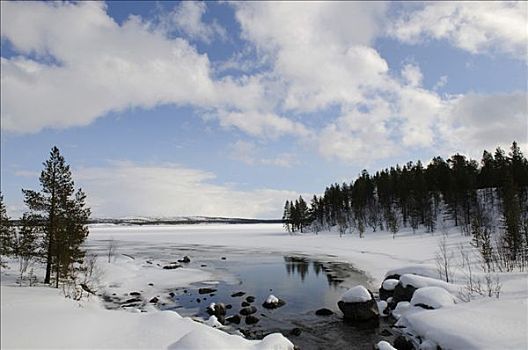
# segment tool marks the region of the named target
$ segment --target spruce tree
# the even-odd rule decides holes
[[[53,147],[50,153],[50,158],[43,163],[44,168],[40,176],[41,191],[23,190],[26,205],[30,211],[29,213],[35,220],[39,221],[44,235],[43,244],[44,257],[46,261],[46,273],[44,283],[50,283],[52,270],[55,272],[55,286],[58,287],[59,278],[67,276],[71,264],[80,260],[84,256],[80,247],[86,238],[88,231],[86,226],[90,211],[85,205],[86,197],[80,188],[76,193],[75,191],[70,169],[57,147]]]
[[[14,228],[10,225],[10,220],[7,214],[6,208],[3,201],[3,197],[0,193],[0,259],[4,256],[12,255],[12,248],[14,236]],[[0,267],[5,269],[6,264],[1,260],[0,261]]]

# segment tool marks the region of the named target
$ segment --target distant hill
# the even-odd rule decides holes
[[[194,216],[185,216],[181,217],[135,217],[113,218],[94,218],[88,221],[91,224],[108,224],[131,225],[142,225],[165,224],[194,224],[213,223],[236,224],[274,223],[282,223],[282,219],[262,219],[240,218],[216,217]]]

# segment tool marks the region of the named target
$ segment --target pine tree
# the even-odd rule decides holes
[[[6,267],[5,263],[1,260],[2,256],[7,256],[12,254],[12,248],[14,236],[14,229],[11,225],[10,220],[7,214],[6,208],[3,201],[3,197],[0,193],[0,268],[4,268]]]
[[[282,217],[283,224],[287,232],[291,232],[290,226],[291,220],[291,206],[289,201],[287,199],[284,206],[283,216]]]
[[[40,192],[29,190],[23,190],[25,202],[29,209],[31,217],[40,222],[44,234],[43,247],[46,263],[46,273],[44,283],[50,283],[52,270],[56,277],[55,286],[58,287],[59,279],[68,275],[71,263],[81,260],[83,254],[80,248],[88,233],[86,226],[90,211],[85,205],[86,197],[80,188],[75,194],[74,186],[69,165],[66,164],[64,158],[57,147],[53,147],[50,153],[50,158],[43,163],[44,167],[39,180],[42,188]]]

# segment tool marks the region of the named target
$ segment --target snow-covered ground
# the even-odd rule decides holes
[[[404,281],[447,289],[453,296],[466,284],[465,271],[458,261],[459,246],[469,251],[469,239],[452,228],[446,241],[453,250],[452,268],[455,285],[435,282],[431,278],[439,278],[435,264],[435,256],[441,234],[399,232],[395,239],[387,232],[366,233],[361,239],[355,234],[340,236],[334,232],[315,234],[289,235],[280,225],[268,224],[241,225],[207,224],[208,225],[142,226],[95,225],[90,229],[89,244],[103,247],[109,239],[153,247],[199,245],[221,247],[251,251],[306,254],[351,263],[371,277],[369,289],[377,291],[389,269],[400,273],[415,273],[430,278],[422,279],[405,276]],[[254,349],[267,348],[286,349],[294,347],[287,339],[277,334],[268,336],[263,341],[249,341],[237,336],[228,335],[215,328],[181,317],[172,311],[166,311],[139,313],[105,310],[99,300],[93,297],[81,303],[62,298],[57,290],[44,287],[21,288],[13,286],[13,277],[6,276],[4,270],[2,278],[2,348],[26,347],[69,348],[213,348]],[[420,295],[421,299],[437,301],[440,308],[433,311],[414,306],[402,307],[401,324],[412,328],[413,334],[429,340],[424,346],[437,344],[446,349],[522,349],[528,347],[527,326],[528,273],[500,273],[501,292],[499,299],[486,297],[466,303],[459,300],[453,305],[446,305],[446,296],[436,290],[435,295]],[[122,256],[111,264],[98,262],[103,271],[100,284],[105,288],[113,288],[120,293],[141,289],[146,298],[156,295],[164,287],[184,286],[197,281],[208,281],[214,278],[204,271],[187,269],[163,270],[155,265]],[[476,261],[474,271],[478,274]]]

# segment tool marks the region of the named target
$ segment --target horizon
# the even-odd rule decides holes
[[[370,173],[418,159],[425,165],[435,156],[446,159],[457,152],[479,161],[484,150],[493,151],[499,146],[507,152],[515,140],[526,155],[528,145],[527,46],[528,3],[524,2],[426,3],[392,2],[315,3],[123,2],[71,3],[23,2],[1,2],[1,189],[10,217],[18,217],[24,210],[21,189],[39,189],[38,176],[52,146],[58,146],[72,168],[74,183],[85,190],[93,218],[152,217],[212,217],[270,219],[281,218],[284,200],[321,194],[329,184],[353,181],[364,168]]]

